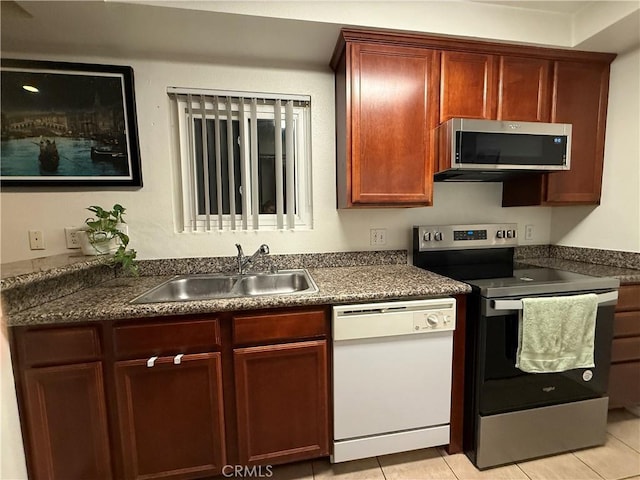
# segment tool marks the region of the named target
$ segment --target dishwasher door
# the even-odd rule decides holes
[[[334,307],[333,330],[334,461],[341,461],[449,443],[453,336],[455,325],[455,300],[448,298],[416,301]]]

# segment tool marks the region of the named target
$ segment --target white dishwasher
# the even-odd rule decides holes
[[[333,383],[334,437],[331,461],[335,463],[356,459],[442,445],[449,444],[453,338],[455,326],[455,298],[419,300],[349,305],[333,307],[332,323],[333,337]]]

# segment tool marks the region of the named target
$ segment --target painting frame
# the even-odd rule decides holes
[[[138,133],[133,69],[129,66],[14,59],[1,59],[0,66],[3,92],[0,106],[2,117],[2,153],[0,177],[0,187],[142,187],[141,163]],[[19,85],[26,78],[38,81],[38,89],[30,85]],[[29,96],[32,91],[24,87],[35,89],[35,95]],[[11,162],[17,166],[10,172]],[[28,160],[18,158],[28,155]],[[46,93],[38,97],[41,91]]]

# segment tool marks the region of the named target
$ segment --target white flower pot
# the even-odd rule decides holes
[[[120,244],[118,238],[113,238],[102,241],[95,241],[93,244],[84,230],[77,233],[79,239],[81,248],[84,255],[103,255],[116,252]]]

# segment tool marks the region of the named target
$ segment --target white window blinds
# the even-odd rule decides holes
[[[310,129],[310,97],[189,89],[170,87],[167,91],[175,104],[180,140],[180,159],[183,194],[183,226],[185,231],[291,229],[303,226],[311,228]]]

